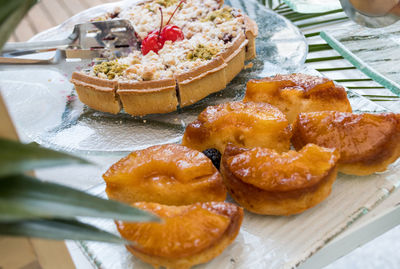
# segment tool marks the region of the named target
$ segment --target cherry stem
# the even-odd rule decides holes
[[[163,26],[163,11],[161,7],[159,7],[159,8],[161,15],[161,20],[160,27],[158,35],[158,41],[159,41],[161,33]]]
[[[166,24],[167,25],[168,25],[173,17],[177,11],[181,6],[185,1],[186,3],[186,0],[181,0],[180,2],[174,11]]]

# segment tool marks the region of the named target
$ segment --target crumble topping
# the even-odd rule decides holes
[[[210,62],[214,58],[228,48],[236,37],[244,30],[244,17],[240,10],[225,6],[221,8],[218,0],[186,0],[181,9],[173,18],[171,23],[177,26],[183,31],[185,39],[177,42],[166,41],[163,48],[156,53],[152,51],[145,55],[138,51],[134,51],[127,56],[110,62],[104,62],[87,71],[90,75],[120,81],[144,81],[173,78],[175,74],[183,73]],[[178,4],[179,0],[155,0],[123,9],[119,8],[95,20],[120,19],[127,19],[131,21],[139,38],[143,40],[151,31],[159,29],[161,17],[159,7],[163,10],[164,26]]]

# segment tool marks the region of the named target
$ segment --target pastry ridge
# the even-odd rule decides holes
[[[175,111],[178,105],[178,100],[176,94],[176,81],[173,79],[167,79],[163,80],[138,82],[119,82],[118,85],[117,93],[122,103],[122,105],[126,113],[134,115],[145,115],[151,113],[166,113]]]
[[[258,27],[256,22],[246,15],[244,15],[245,21],[245,28],[246,26],[245,34],[248,41],[248,43],[246,47],[246,52],[245,61],[253,59],[257,56],[256,49],[256,44],[255,40],[258,35]]]
[[[179,92],[180,106],[183,107],[193,104],[207,96],[211,94],[219,91],[225,88],[227,84],[226,77],[225,69],[227,65],[222,57],[218,56],[206,65],[201,66],[195,69],[185,73],[181,74],[175,76],[177,83],[177,87]]]
[[[231,47],[230,47],[220,55],[224,58],[224,60],[227,65],[225,68],[225,74],[227,83],[233,80],[240,72],[244,68],[244,64],[246,60],[246,49],[249,43],[244,34],[241,34],[236,38]]]
[[[74,84],[80,100],[87,105],[97,110],[110,113],[115,114],[119,113],[122,107],[120,102],[119,97],[116,93],[118,85],[116,81],[112,81],[104,79],[96,78],[90,76],[79,72],[74,72],[72,76],[71,82]]]

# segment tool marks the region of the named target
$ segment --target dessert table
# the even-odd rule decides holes
[[[311,17],[307,19],[297,19],[286,5],[280,4],[276,12],[292,19],[306,36],[309,47],[309,53],[307,57],[305,70],[312,72],[317,71],[341,84],[356,93],[370,99],[380,106],[390,111],[400,113],[400,99],[389,90],[383,87],[355,67],[337,52],[329,47],[324,40],[320,37],[319,32],[333,30],[346,26],[349,22],[342,12],[336,12],[317,17]],[[378,201],[374,200],[370,207],[365,206],[365,213],[351,221],[339,232],[333,236],[322,237],[327,240],[318,245],[318,248],[309,251],[295,263],[291,261],[283,266],[298,266],[298,268],[320,268],[329,264],[360,246],[400,224],[400,193],[398,189],[398,181],[393,181],[394,187],[388,188],[388,192]],[[98,194],[99,185],[102,181],[101,175],[106,167],[119,159],[122,155],[116,154],[100,154],[80,151],[78,154],[97,163],[98,167],[76,167],[58,168],[36,171],[38,177],[45,180],[49,180]],[[49,1],[43,0],[31,13],[28,18],[22,25],[32,20],[32,16],[48,11],[52,6],[57,5],[63,6],[65,14],[61,14],[46,22],[41,22],[42,27],[47,28],[55,24],[60,23],[63,18],[88,7],[87,1]],[[77,268],[98,268],[102,266],[96,263],[96,257],[91,256],[91,252],[86,249],[87,245],[74,242],[66,242]],[[13,39],[19,41],[33,34],[35,30],[22,32],[21,25],[19,30],[15,33]],[[28,142],[32,139],[19,129],[17,123],[17,129],[22,140]],[[111,1],[100,1],[92,1],[93,5]],[[38,32],[45,29],[37,28]],[[313,228],[318,230],[318,224]]]

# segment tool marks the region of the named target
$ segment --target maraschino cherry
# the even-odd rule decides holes
[[[182,30],[178,26],[174,25],[169,25],[171,20],[177,11],[186,0],[181,0],[177,7],[167,22],[165,27],[163,27],[163,13],[161,7],[160,8],[161,18],[161,22],[160,29],[150,32],[142,42],[141,50],[143,55],[145,55],[152,51],[156,53],[163,48],[165,41],[171,41],[173,42],[185,39]]]
[[[169,40],[173,42],[177,41],[182,40],[184,39],[184,35],[182,31],[178,26],[174,25],[169,25],[170,22],[173,17],[178,10],[185,1],[186,0],[181,0],[177,7],[174,11],[172,15],[170,17],[166,25],[162,30],[161,35],[164,39],[165,41]]]
[[[163,47],[164,43],[160,38],[160,34],[159,30],[155,30],[155,31],[150,32],[144,40],[142,41],[142,45],[141,50],[143,55],[145,55],[149,53],[150,51],[154,51],[156,54]]]
[[[166,25],[163,29],[161,33],[162,39],[163,37],[164,42],[168,40],[173,41],[171,42],[179,41],[184,39],[184,35],[182,31],[178,26],[174,25]]]

